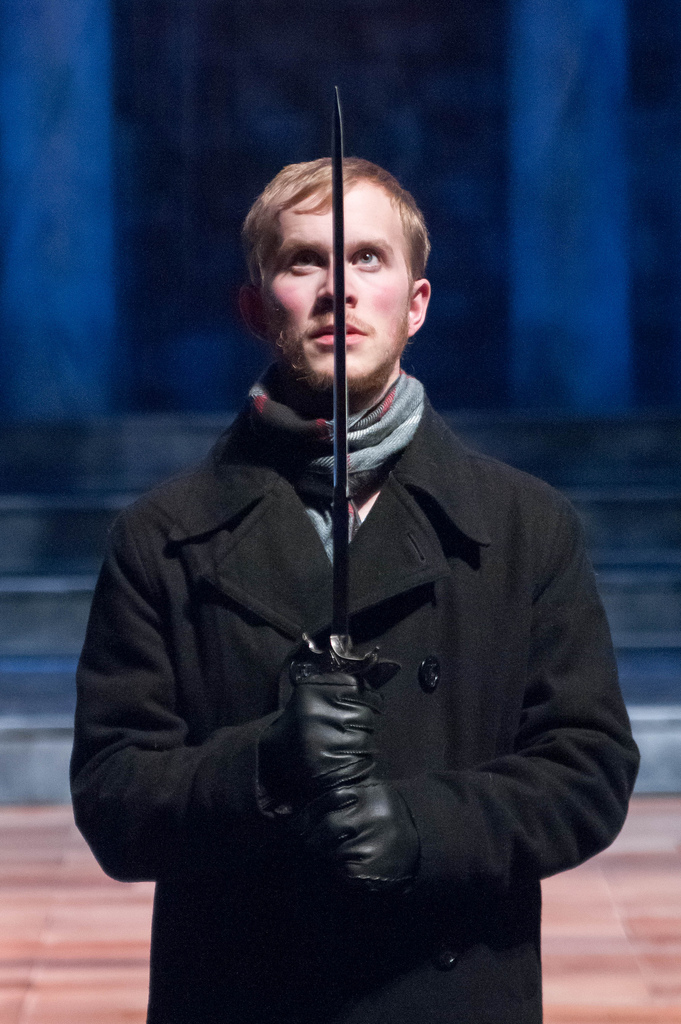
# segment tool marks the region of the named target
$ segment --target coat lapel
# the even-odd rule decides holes
[[[331,565],[320,540],[300,501],[290,484],[282,479],[243,520],[234,533],[221,532],[215,539],[213,570],[208,575],[213,585],[228,596],[276,627],[292,639],[300,639],[307,623],[320,612],[329,618],[331,603]]]
[[[304,631],[318,636],[330,627],[332,575],[331,565],[320,540],[293,487],[270,467],[254,464],[232,434],[221,441],[193,485],[206,489],[206,495],[195,494],[195,507],[202,510],[195,523],[186,522],[174,532],[174,539],[186,543],[193,533],[214,531],[209,545],[201,545],[202,576],[213,587],[296,641]],[[421,426],[380,493],[379,498],[354,539],[350,551],[350,611],[352,615],[447,575],[450,570],[438,535],[413,495],[423,490],[433,498],[456,527],[478,545],[490,543],[464,448],[428,404]],[[230,530],[229,517],[236,517],[239,523]]]
[[[426,398],[426,405],[420,426],[412,442],[405,450],[394,471],[394,475],[409,491],[425,493],[431,498],[454,527],[477,545],[488,546],[491,542],[486,521],[484,502],[478,492],[471,464],[472,459],[485,458],[466,448],[437,413]]]
[[[217,589],[272,624],[293,639],[299,639],[304,631],[316,636],[330,627],[332,574],[330,563],[319,538],[300,501],[290,486],[283,479],[248,515],[232,535],[222,530],[215,540],[213,568],[204,574]],[[394,480],[383,488],[379,499],[351,544],[350,573],[350,614],[364,610],[414,588],[443,577],[449,570],[436,534],[412,497]]]
[[[391,477],[383,487],[376,503],[350,545],[350,616],[387,601],[403,593],[446,576],[449,569],[437,536],[415,501],[401,485]],[[313,635],[324,632],[330,626],[330,616],[320,609],[307,623],[307,631]]]

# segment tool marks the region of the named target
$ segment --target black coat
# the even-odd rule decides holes
[[[97,588],[80,666],[72,779],[76,820],[105,871],[122,880],[156,879],[149,1020],[155,1024],[366,1024],[535,1024],[541,1020],[540,879],[577,864],[610,844],[623,823],[638,761],[618,683],[610,638],[576,515],[567,501],[546,484],[488,458],[467,451],[428,405],[416,436],[402,455],[351,547],[351,630],[356,646],[379,642],[385,655],[402,662],[402,671],[387,685],[378,738],[381,772],[401,790],[419,831],[422,855],[417,883],[407,896],[348,896],[257,808],[255,779],[257,738],[289,696],[287,662],[301,649],[301,633],[322,634],[330,619],[330,561],[288,480],[260,460],[241,419],[197,471],[151,492],[117,518]],[[421,664],[433,656],[441,666],[434,691]]]

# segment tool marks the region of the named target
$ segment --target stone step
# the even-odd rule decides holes
[[[101,561],[107,529],[115,513],[143,491],[202,459],[232,415],[200,417],[151,415],[69,424],[0,424],[0,619],[0,802],[62,802],[68,800],[68,774],[77,657],[81,646],[95,577]],[[681,417],[658,415],[585,420],[511,414],[459,413],[445,417],[468,444],[564,488],[582,517],[614,635],[624,695],[643,756],[637,792],[681,792],[681,622],[679,617],[681,542]]]
[[[0,486],[5,493],[72,493],[84,491],[143,491],[202,459],[220,434],[233,419],[233,412],[218,416],[166,415],[135,415],[70,423],[60,422],[0,423]]]
[[[665,647],[620,647],[616,649],[620,683],[625,701],[629,705],[676,705],[681,703],[681,645]]]
[[[60,657],[42,658],[38,657],[4,658],[0,659],[0,716],[33,715],[53,715],[74,716],[76,698],[75,677],[77,665],[77,657]]]
[[[65,715],[16,715],[0,715],[0,804],[67,803],[70,799],[68,771],[73,738],[72,719]],[[681,706],[631,705],[629,709],[633,732],[641,752],[641,766],[635,789],[636,793],[681,793]]]
[[[635,790],[638,794],[649,793],[681,793],[681,706],[632,705],[628,707],[633,733],[641,754],[641,763]]]
[[[77,658],[82,647],[96,577],[92,575],[76,575],[78,576],[0,577],[0,658]]]
[[[116,513],[135,498],[135,494],[106,493],[63,495],[0,495],[0,573],[8,574],[33,573],[51,574],[96,573],[101,565],[108,528]]]
[[[96,580],[94,573],[63,576],[0,576],[0,658],[53,657],[77,657],[82,647],[92,594]],[[616,647],[625,649],[638,648],[660,648],[681,646],[681,565],[659,566],[598,566],[597,581],[605,606]]]
[[[77,657],[44,657],[28,656],[24,657],[0,657],[0,715],[31,714],[72,714],[75,707],[75,677]],[[673,705],[681,702],[681,644],[675,647],[619,647],[616,652],[622,689],[626,703],[639,704]]]
[[[69,773],[69,764],[73,740],[73,718],[65,715],[35,715],[0,715],[0,804],[61,804],[70,802]]]
[[[454,431],[474,448],[535,475],[559,487],[590,485],[675,485],[681,478],[681,416],[673,414],[640,414],[619,417],[590,419],[566,416],[537,416],[520,412],[503,414],[470,411],[443,415]]]
[[[644,571],[649,569],[660,568],[664,569],[673,566],[681,566],[681,548],[664,548],[651,545],[627,548],[591,547],[590,556],[597,573],[604,570],[617,569],[640,569]]]
[[[136,415],[72,423],[0,423],[0,485],[5,492],[58,492],[84,490],[143,490],[201,459],[233,418],[233,411],[222,415]],[[611,483],[672,484],[681,477],[681,416],[654,413],[614,417],[586,418],[515,413],[475,412],[444,412],[443,416],[457,433],[473,447],[561,486]]]
[[[606,548],[630,551],[650,547],[681,550],[681,488],[674,486],[601,487],[566,488],[565,493],[575,506],[583,522],[588,546],[592,549]]]
[[[623,640],[637,634],[669,636],[666,645],[676,642],[676,638],[681,636],[681,565],[643,567],[639,566],[600,567],[597,576],[598,587],[607,613],[610,626],[618,646],[630,647],[635,640]],[[652,646],[649,641],[637,646]]]
[[[107,531],[115,514],[138,496],[129,492],[95,492],[67,495],[0,494],[0,573],[10,574],[33,573],[56,574],[97,572],[102,560]],[[656,548],[664,561],[678,559],[681,551],[681,488],[675,487],[570,488],[565,492],[575,504],[585,527],[588,546],[593,549],[609,549],[614,561],[621,563],[629,557],[637,558],[641,548]]]

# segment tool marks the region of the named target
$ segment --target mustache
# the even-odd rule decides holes
[[[371,325],[356,317],[350,318],[346,317],[346,333],[355,330],[367,336],[373,336],[375,333],[375,328]],[[331,326],[327,320],[320,320],[320,322],[312,326],[306,333],[308,337],[312,337],[323,328]]]

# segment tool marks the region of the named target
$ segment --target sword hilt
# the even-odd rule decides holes
[[[372,689],[380,688],[393,678],[402,666],[396,661],[379,658],[379,645],[366,653],[360,654],[355,650],[348,635],[330,635],[328,648],[321,648],[304,632],[303,639],[308,649],[308,657],[292,661],[289,672],[291,683],[295,685],[311,675],[322,672],[326,673],[343,672],[353,676]]]

